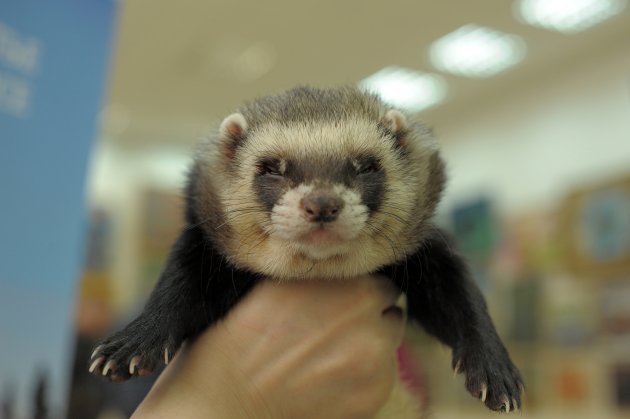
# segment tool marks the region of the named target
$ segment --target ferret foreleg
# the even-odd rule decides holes
[[[435,229],[416,254],[408,257],[404,262],[384,268],[382,272],[391,277],[400,288],[407,294],[409,317],[419,322],[428,332],[453,349],[453,367],[456,373],[463,373],[466,377],[466,387],[469,392],[483,401],[489,409],[500,411],[513,411],[520,408],[523,383],[519,372],[510,359],[509,355],[498,335],[488,313],[485,301],[480,291],[473,281],[465,262],[451,247],[444,233]]]
[[[100,343],[94,351],[90,360],[90,372],[106,376],[115,381],[122,381],[132,376],[150,372],[161,363],[168,364],[185,339],[194,338],[206,327],[224,315],[251,283],[246,274],[232,272],[232,268],[226,264],[221,256],[212,248],[212,244],[205,239],[200,229],[192,227],[184,229],[171,251],[166,266],[149,298],[142,313],[126,327]]]

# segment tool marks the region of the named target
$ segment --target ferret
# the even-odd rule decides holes
[[[142,313],[124,329],[106,339],[93,351],[89,371],[119,381],[169,362],[184,340],[191,339],[223,317],[257,282],[266,279],[281,281],[315,278],[346,279],[366,274],[386,275],[407,297],[407,316],[453,350],[452,365],[456,373],[465,373],[465,388],[492,410],[509,412],[520,409],[523,381],[490,320],[483,296],[472,279],[464,259],[454,250],[446,233],[431,222],[446,181],[445,166],[430,130],[373,95],[352,87],[325,89],[301,87],[255,100],[224,119],[216,131],[198,147],[185,189],[185,226],[173,246],[164,269]],[[408,411],[394,417],[419,417],[419,412]],[[395,411],[396,399],[383,410]]]

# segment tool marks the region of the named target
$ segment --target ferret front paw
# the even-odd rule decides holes
[[[142,321],[142,316],[123,329],[100,343],[94,350],[90,359],[89,372],[93,374],[107,377],[113,381],[124,381],[135,375],[145,375],[150,373],[161,363],[168,364],[178,348],[181,342],[176,342],[169,333],[162,330],[154,324]]]
[[[475,397],[481,400],[490,409],[495,411],[512,412],[519,410],[521,406],[521,395],[524,385],[518,370],[513,364],[503,346],[495,348],[486,346],[462,347],[454,352],[453,361],[455,374],[464,373],[466,389]]]

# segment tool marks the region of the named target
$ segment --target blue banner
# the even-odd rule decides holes
[[[0,190],[2,194],[0,209],[0,400],[19,417],[34,414],[38,400],[45,400],[50,418],[64,415],[70,369],[73,307],[75,288],[84,255],[85,220],[84,185],[88,155],[97,130],[97,114],[101,108],[116,12],[116,2],[112,0],[59,0],[54,2],[33,0],[3,0],[0,4]]]

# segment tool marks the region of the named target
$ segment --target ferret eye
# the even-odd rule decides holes
[[[379,163],[375,160],[370,160],[368,161],[362,162],[362,164],[358,165],[357,170],[357,174],[361,175],[362,174],[368,174],[377,172],[381,170]]]
[[[271,166],[266,166],[265,169],[265,174],[277,176],[281,176],[281,172],[278,169]]]
[[[263,160],[258,163],[258,175],[260,176],[264,175],[279,176],[283,176],[284,174],[283,165],[283,161],[277,160]]]

